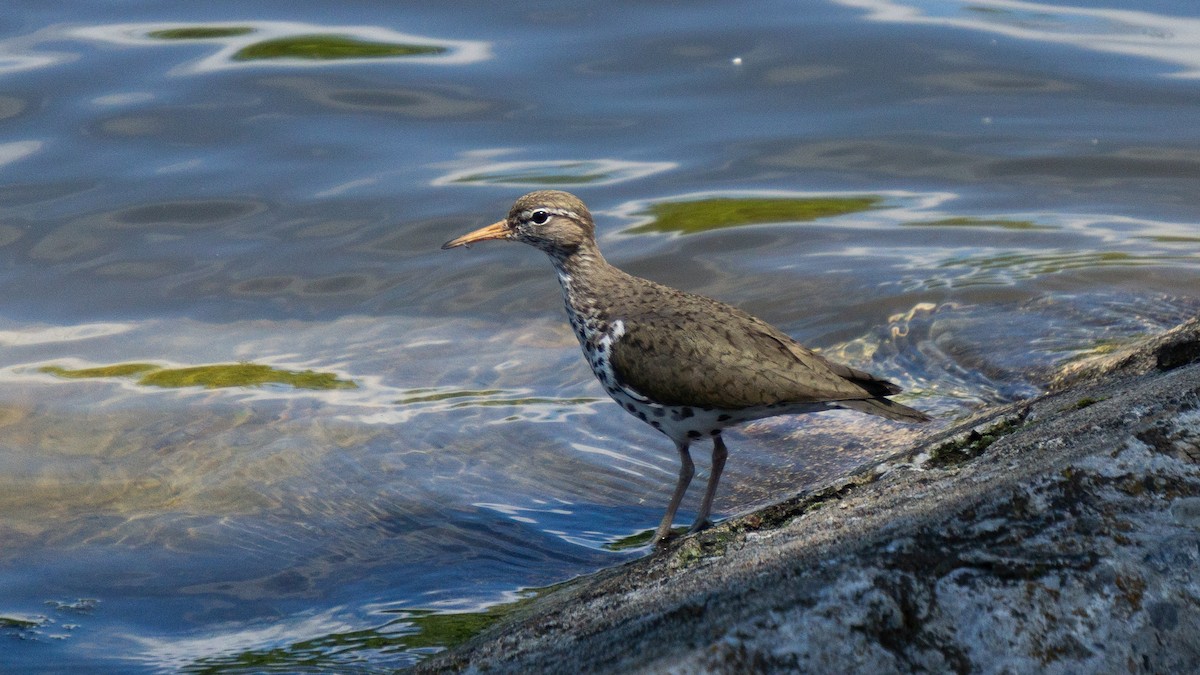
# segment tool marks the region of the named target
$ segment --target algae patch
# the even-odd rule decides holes
[[[417,659],[432,652],[451,648],[468,640],[560,584],[526,592],[517,601],[492,606],[477,612],[442,612],[426,609],[386,610],[384,614],[399,615],[380,626],[330,634],[269,649],[251,650],[200,659],[182,668],[185,673],[222,673],[245,670],[279,672],[342,672],[350,666],[358,666],[372,654],[392,654],[407,652]]]
[[[1076,401],[1073,407],[1076,409],[1083,409],[1104,401],[1104,398],[1097,398],[1086,396]]]
[[[625,230],[628,234],[662,233],[692,234],[718,229],[770,223],[804,222],[876,209],[883,203],[883,197],[870,195],[847,197],[765,198],[715,198],[690,201],[662,202],[651,204],[643,213],[652,217],[651,221]]]
[[[426,388],[409,390],[407,396],[393,402],[399,405],[439,402],[465,398],[488,397],[503,393],[505,391],[497,389],[477,390],[441,390]]]
[[[993,443],[1023,427],[1028,410],[1023,410],[1014,415],[1005,417],[992,424],[971,429],[967,434],[943,443],[929,451],[928,466],[938,468],[947,468],[961,464],[982,455]]]
[[[200,40],[236,37],[253,33],[255,29],[247,26],[193,26],[147,32],[148,37],[167,40]]]
[[[488,611],[471,613],[439,614],[424,610],[409,610],[406,617],[376,628],[330,634],[270,649],[248,650],[232,654],[202,658],[184,667],[183,672],[197,674],[237,672],[338,672],[366,654],[447,648],[457,645],[495,623],[504,614]]]
[[[442,54],[448,52],[447,48],[435,45],[393,43],[361,40],[339,35],[298,35],[260,41],[242,48],[234,55],[234,59],[240,61],[282,59],[326,60],[363,59]]]
[[[617,552],[637,549],[651,544],[656,530],[654,529],[648,529],[606,543],[601,546],[603,549]],[[671,533],[674,537],[685,535],[689,528],[685,526],[671,528]]]
[[[130,377],[151,371],[161,369],[161,367],[153,364],[145,363],[128,363],[97,367],[71,370],[58,366],[47,366],[40,369],[41,371],[64,378],[77,379],[124,377]]]
[[[356,386],[353,382],[341,380],[334,374],[309,370],[297,371],[283,370],[260,364],[223,364],[185,368],[156,370],[148,373],[139,380],[139,384],[169,388],[199,386],[210,388],[220,388],[240,386],[259,386],[267,384],[282,384],[296,388],[317,390],[351,388]]]
[[[147,363],[128,363],[81,369],[67,369],[60,366],[44,366],[40,371],[64,378],[72,379],[138,377],[138,384],[164,388],[202,387],[209,388],[252,387],[270,384],[284,385],[299,389],[322,390],[356,388],[354,381],[339,379],[336,374],[309,370],[296,371],[280,369],[265,365],[252,363],[218,364],[181,368],[167,368]]]

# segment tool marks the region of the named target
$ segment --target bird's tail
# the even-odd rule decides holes
[[[865,413],[884,417],[896,421],[914,423],[930,421],[930,417],[923,412],[888,399],[880,397],[880,398],[837,401],[835,405],[839,407],[856,410]]]

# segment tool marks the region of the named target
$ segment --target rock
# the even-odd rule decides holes
[[[974,417],[915,447],[823,487],[676,542],[660,553],[587,577],[550,592],[466,644],[421,663],[417,671],[464,670],[494,672],[933,672],[1048,673],[1109,672],[1200,672],[1200,321],[1194,320],[1160,337],[1065,369],[1049,394]]]
[[[1195,318],[1168,331],[1106,354],[1068,364],[1052,380],[1052,388],[1061,390],[1071,385],[1101,378],[1121,375],[1144,374],[1156,371],[1167,371],[1200,361],[1200,318]]]

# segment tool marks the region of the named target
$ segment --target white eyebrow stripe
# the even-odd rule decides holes
[[[543,207],[542,208],[528,209],[521,212],[519,219],[523,221],[529,220],[536,211],[543,211],[553,215],[566,217],[578,220],[581,218],[574,212],[569,210]]]

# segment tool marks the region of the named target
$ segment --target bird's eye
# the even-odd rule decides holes
[[[530,217],[531,221],[536,224],[543,224],[549,219],[549,215],[546,211],[542,210],[538,210],[533,212]]]

